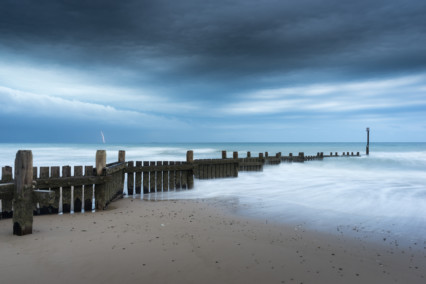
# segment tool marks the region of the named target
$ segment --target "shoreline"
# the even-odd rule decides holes
[[[11,219],[0,220],[0,272],[5,283],[26,282],[36,279],[40,282],[53,283],[60,278],[63,283],[79,282],[86,283],[133,283],[137,281],[152,283],[374,283],[424,283],[426,274],[426,243],[408,249],[373,243],[367,241],[309,230],[301,226],[262,221],[245,217],[233,212],[232,200],[213,199],[153,201],[125,198],[111,204],[108,210],[94,213],[34,216],[34,234],[21,237],[12,236]]]
[[[178,198],[182,191],[177,195],[170,197],[165,197],[161,194],[156,193],[152,194],[148,194],[132,196],[126,196],[123,198],[131,198],[148,202],[179,201],[204,201],[215,206],[219,206],[224,212],[237,217],[257,221],[261,223],[266,221],[272,223],[280,224],[284,226],[301,227],[308,231],[316,232],[337,237],[343,237],[357,241],[361,241],[375,245],[382,245],[391,249],[399,248],[406,249],[416,246],[426,241],[419,232],[403,231],[403,228],[394,228],[395,224],[388,223],[378,227],[372,220],[368,224],[359,218],[354,219],[356,220],[337,218],[325,218],[323,222],[319,222],[319,216],[314,220],[312,219],[315,215],[314,211],[306,212],[310,208],[300,205],[290,205],[295,208],[299,207],[302,211],[297,211],[297,209],[286,210],[282,213],[273,214],[278,210],[265,210],[261,207],[256,209],[253,202],[243,201],[239,196],[213,197],[189,197]],[[346,217],[351,217],[348,213]],[[380,219],[376,215],[375,219]]]

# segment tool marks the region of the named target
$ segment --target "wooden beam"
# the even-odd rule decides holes
[[[115,163],[114,165],[108,166],[106,167],[105,174],[108,175],[115,173],[124,169],[127,167],[127,163],[126,162],[123,162],[119,163]]]
[[[149,166],[145,166],[127,167],[125,170],[126,173],[145,172],[150,171],[148,172],[164,171],[168,171],[175,170],[173,171],[180,170],[190,170],[194,168],[194,165],[190,164],[176,165],[161,165],[157,166],[152,164]]]
[[[86,176],[82,177],[61,177],[57,178],[37,179],[36,182],[36,187],[39,188],[47,188],[64,187],[77,186],[93,184],[102,184],[106,182],[111,181],[111,177],[107,176]]]

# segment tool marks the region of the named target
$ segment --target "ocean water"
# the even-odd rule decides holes
[[[283,163],[277,166],[265,166],[263,172],[240,172],[238,178],[233,178],[206,180],[195,180],[195,190],[152,194],[134,197],[148,200],[224,198],[231,201],[236,207],[237,213],[267,221],[284,222],[319,230],[339,234],[350,234],[360,238],[404,242],[426,242],[426,143],[371,143],[369,156],[365,156],[365,143],[204,143],[194,144],[85,145],[81,144],[0,144],[0,166],[12,165],[17,149],[29,149],[33,151],[34,166],[94,165],[96,149],[107,149],[107,162],[117,161],[118,150],[126,150],[126,160],[164,160],[185,161],[186,151],[190,149],[194,150],[194,158],[221,158],[221,150],[228,150],[231,157],[233,151],[238,151],[240,157],[245,157],[247,151],[251,151],[253,157],[266,150],[272,155],[279,151],[284,154],[303,152],[307,155],[314,155],[318,152],[361,152],[361,157],[326,158],[322,161],[311,161],[303,163]]]

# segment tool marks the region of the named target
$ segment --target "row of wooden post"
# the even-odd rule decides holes
[[[34,191],[35,187],[34,183],[37,178],[37,168],[33,166],[33,159],[32,152],[27,150],[21,150],[16,153],[15,164],[14,191],[13,196],[13,234],[18,235],[32,234],[32,229],[34,205],[34,195],[42,191]],[[64,199],[70,201],[70,211],[73,212],[75,201],[86,199],[82,208],[78,208],[78,212],[86,207],[92,207],[93,185],[88,185],[86,190],[86,186],[78,185],[74,186],[70,184],[69,187],[51,188],[52,192],[56,193],[53,207],[57,206],[59,212],[67,208],[61,208]],[[103,209],[119,191],[122,195],[124,172],[119,170],[112,173],[109,182],[97,184],[95,192],[96,206],[99,209]],[[106,151],[100,150],[96,152],[96,175],[102,176],[106,167]],[[50,172],[50,178],[60,178],[59,167],[40,167],[40,178],[43,179],[49,178],[49,170]],[[5,167],[2,171],[2,181],[11,179],[10,167]],[[65,178],[71,177],[71,166],[64,166],[62,169],[62,177]],[[80,177],[83,175],[82,166],[74,166],[74,177]],[[85,171],[85,176],[93,176],[93,166],[86,166]],[[124,162],[125,152],[120,150],[119,157],[119,161]],[[51,206],[51,204],[40,204],[40,206]],[[65,200],[64,205],[67,204]]]
[[[49,188],[49,192],[56,192],[54,204],[58,204],[58,211],[68,211],[67,205],[70,211],[82,211],[92,206],[93,190],[97,209],[103,209],[111,200],[123,194],[124,173],[128,173],[128,191],[130,195],[136,193],[147,193],[167,191],[173,189],[187,188],[192,189],[194,185],[194,174],[199,178],[208,178],[237,176],[240,164],[247,163],[247,169],[251,167],[255,169],[264,163],[278,163],[282,160],[303,161],[307,158],[302,151],[294,158],[291,152],[288,157],[284,157],[278,152],[275,157],[269,157],[268,152],[259,153],[259,158],[251,158],[251,153],[247,151],[247,159],[238,159],[238,152],[233,152],[232,160],[227,158],[226,151],[222,151],[222,160],[194,160],[192,151],[187,151],[187,162],[136,162],[135,169],[141,168],[132,172],[133,162],[125,163],[125,151],[119,151],[118,162],[106,165],[106,151],[98,150],[96,154],[96,168],[85,166],[85,178],[77,184],[69,184],[60,188]],[[33,166],[32,151],[21,150],[16,153],[13,201],[13,233],[17,235],[31,234],[33,217],[35,186],[32,181],[37,180],[37,168]],[[60,167],[40,167],[40,177],[39,182],[45,185],[50,184],[46,179],[60,177]],[[13,180],[11,167],[2,167],[2,183],[9,182]],[[62,166],[62,178],[71,178],[71,166]],[[74,178],[83,177],[83,166],[74,166]],[[12,206],[10,200],[4,200],[3,209],[10,210]],[[96,176],[97,181],[92,184],[85,185],[87,181],[92,181],[91,176]],[[51,206],[50,203],[40,203],[39,209]],[[324,156],[322,152],[310,157],[322,159]],[[354,156],[354,152],[343,152],[342,156]],[[149,167],[147,171],[143,167]],[[333,156],[332,151],[329,156]],[[334,156],[338,156],[337,151]],[[63,208],[59,208],[63,204]]]
[[[128,195],[131,195],[145,193],[166,192],[171,190],[188,189],[192,189],[194,184],[193,175],[193,169],[180,169],[180,166],[185,164],[184,162],[176,161],[177,162],[169,161],[154,161],[148,162],[136,161],[136,163],[130,161],[128,162],[127,185]],[[131,172],[134,167],[143,167],[152,167],[152,170],[146,170]],[[170,169],[166,170],[160,168],[163,166],[170,166]],[[157,169],[154,167],[160,167]]]
[[[153,193],[160,192],[165,192],[173,190],[186,189],[190,189],[194,188],[193,151],[191,150],[187,152],[186,163],[179,161],[136,161],[136,163],[129,161],[127,167],[127,187],[128,195]]]

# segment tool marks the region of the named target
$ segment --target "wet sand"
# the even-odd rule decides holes
[[[426,243],[416,243],[409,247],[403,248],[391,243],[375,244],[345,236],[332,235],[306,230],[302,227],[249,219],[232,214],[232,203],[219,200],[164,201],[154,202],[129,199],[115,201],[108,210],[100,212],[57,216],[35,216],[33,234],[21,237],[12,236],[12,220],[0,220],[0,283],[214,283],[415,283],[426,283]]]

